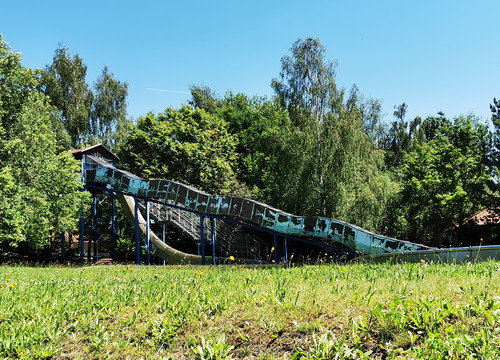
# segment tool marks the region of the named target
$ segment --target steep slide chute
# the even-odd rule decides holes
[[[168,245],[159,238],[154,232],[150,231],[150,236],[151,242],[155,245],[156,249],[155,250],[156,254],[166,261],[171,264],[183,264],[187,263],[192,264],[202,264],[202,257],[197,255],[182,252]],[[128,219],[133,225],[135,222],[135,199],[131,196],[121,194],[117,194],[117,198],[125,211]],[[138,218],[139,228],[145,238],[147,232],[145,219],[139,211],[138,214]],[[211,257],[207,257],[207,259],[211,259]]]
[[[121,201],[133,221],[135,202],[133,198],[150,199],[170,206],[174,206],[197,214],[232,220],[242,224],[248,224],[254,227],[291,237],[308,239],[320,245],[333,246],[341,246],[359,254],[383,254],[399,252],[409,252],[433,249],[426,246],[379,235],[341,221],[322,217],[303,217],[293,215],[259,202],[244,198],[232,196],[216,196],[205,193],[185,184],[166,180],[152,180],[144,179],[116,167],[97,157],[89,156],[96,165],[96,169],[86,170],[85,179],[87,186],[101,187],[123,195]],[[164,243],[160,238],[152,234],[150,239],[156,246],[161,256],[166,260],[173,263],[184,262],[196,264],[201,262],[201,256],[184,253],[173,248]],[[145,222],[141,214],[141,231],[145,232]]]

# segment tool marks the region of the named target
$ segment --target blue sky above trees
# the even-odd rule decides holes
[[[331,60],[338,60],[337,84],[348,89],[355,83],[363,95],[382,100],[386,122],[391,121],[394,106],[406,102],[408,106],[408,117],[434,115],[441,110],[449,117],[472,112],[486,120],[490,118],[489,105],[494,96],[500,97],[498,62],[500,53],[497,3],[493,1],[422,1],[418,2],[384,1],[256,1],[249,2],[217,1],[166,2],[162,1],[90,1],[82,2],[54,1],[13,1],[2,4],[2,19],[0,32],[14,50],[22,53],[23,65],[31,67],[43,67],[51,62],[59,42],[80,55],[88,66],[87,83],[94,83],[106,64],[118,80],[129,82],[128,116],[137,117],[150,111],[159,112],[170,106],[178,108],[189,99],[189,85],[208,85],[221,96],[229,90],[250,95],[272,95],[271,80],[279,75],[281,58],[298,38],[318,37],[327,50],[326,56]]]

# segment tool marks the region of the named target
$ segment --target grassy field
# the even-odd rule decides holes
[[[470,265],[437,265],[424,263],[399,265],[379,264],[315,265],[296,267],[250,268],[234,266],[206,267],[177,266],[157,267],[136,266],[42,267],[0,266],[0,358],[29,359],[324,359],[500,359],[500,262],[487,262]]]

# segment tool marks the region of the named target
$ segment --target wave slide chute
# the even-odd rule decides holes
[[[341,246],[359,255],[369,255],[411,252],[434,249],[429,247],[376,234],[348,223],[323,217],[307,217],[293,215],[254,200],[232,196],[217,196],[208,194],[188,185],[168,180],[150,180],[141,178],[126,171],[117,168],[102,159],[93,156],[89,156],[96,165],[97,169],[85,170],[85,180],[87,187],[103,188],[115,192],[127,213],[130,220],[134,222],[134,197],[150,200],[197,214],[226,219],[285,236],[307,239],[317,244],[330,247]],[[164,243],[158,236],[151,232],[151,241],[156,247],[160,257],[171,263],[190,263],[197,264],[201,263],[201,256],[185,253],[177,250]],[[145,233],[146,229],[143,217],[139,215],[140,230]],[[220,257],[216,262],[224,261]]]

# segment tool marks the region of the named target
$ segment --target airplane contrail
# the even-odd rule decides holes
[[[146,88],[147,90],[154,91],[166,92],[173,93],[186,94],[190,94],[190,92],[183,91],[171,90],[164,89],[150,88]]]

